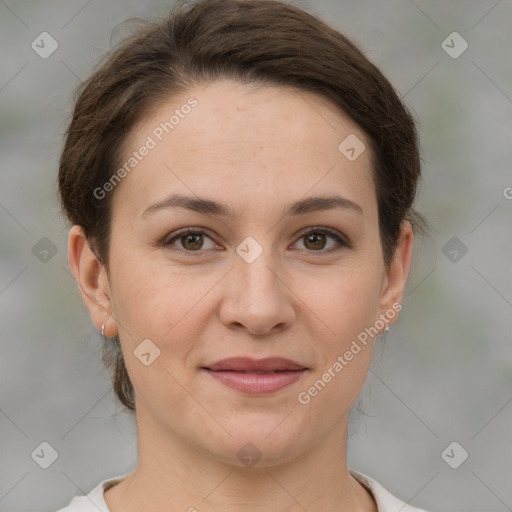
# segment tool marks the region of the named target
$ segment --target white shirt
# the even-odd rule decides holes
[[[350,474],[369,490],[377,504],[378,512],[427,512],[422,509],[412,507],[394,496],[375,480],[355,470],[349,469]],[[128,474],[124,474],[104,480],[85,496],[75,496],[71,501],[69,505],[56,511],[58,512],[111,512],[107,506],[103,494],[105,490],[124,479]]]

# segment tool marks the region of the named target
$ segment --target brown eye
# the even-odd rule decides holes
[[[325,248],[326,239],[326,235],[322,233],[312,233],[305,236],[305,245],[308,249],[312,249],[316,250]]]
[[[341,247],[350,247],[350,244],[339,234],[335,231],[324,228],[314,228],[303,234],[300,239],[304,241],[304,245],[309,252],[322,252],[329,253]],[[335,241],[334,248],[332,245],[326,249],[326,246],[329,238]]]
[[[196,250],[201,249],[204,243],[202,239],[203,235],[201,234],[186,234],[188,235],[183,235],[179,238],[184,248],[192,250]]]
[[[213,243],[211,248],[217,247],[217,244],[208,236],[204,230],[200,229],[193,229],[188,228],[178,231],[173,237],[162,243],[165,246],[170,246],[175,245],[177,241],[180,244],[175,248],[183,250],[186,252],[201,252],[205,244],[204,237],[210,239]]]

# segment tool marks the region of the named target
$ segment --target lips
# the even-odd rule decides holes
[[[272,373],[296,371],[308,369],[306,367],[294,361],[285,358],[277,357],[271,357],[257,360],[245,357],[234,357],[218,361],[203,368],[213,371],[229,371],[247,373]]]
[[[245,357],[234,357],[218,361],[202,368],[203,372],[211,378],[225,386],[248,395],[265,395],[277,392],[299,381],[309,369],[295,361],[279,357],[271,357],[257,360]]]

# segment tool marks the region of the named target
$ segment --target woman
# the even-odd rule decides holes
[[[372,478],[347,467],[347,416],[364,383],[378,337],[397,320],[409,271],[414,233],[425,223],[413,207],[420,170],[416,124],[386,78],[347,38],[303,10],[274,0],[207,0],[181,6],[162,22],[152,22],[122,44],[80,88],[60,162],[59,188],[63,209],[71,223],[68,258],[91,318],[106,340],[105,362],[112,367],[115,395],[137,418],[138,466],[133,472],[103,481],[85,497],[75,497],[63,511],[300,511],[333,510],[376,512],[419,510],[396,498]]]

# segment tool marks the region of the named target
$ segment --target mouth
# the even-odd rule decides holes
[[[265,394],[274,392],[282,389],[298,381],[309,369],[301,364],[288,359],[275,357],[258,360],[242,357],[237,357],[222,360],[200,368],[205,372],[219,382],[226,386],[248,394]]]

